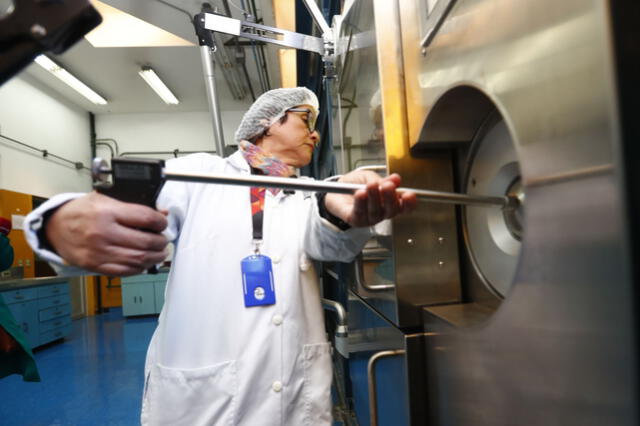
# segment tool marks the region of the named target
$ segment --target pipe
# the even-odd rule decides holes
[[[95,115],[91,112],[89,112],[90,134],[91,157],[91,158],[95,158],[97,155],[96,138]]]
[[[97,150],[97,146],[99,145],[108,147],[111,153],[111,158],[113,158],[116,156],[113,148],[110,144],[103,142],[96,142],[93,146],[96,148],[93,150]]]
[[[322,298],[321,301],[324,309],[332,311],[336,313],[337,320],[336,337],[344,337],[348,335],[347,315],[345,310],[343,306],[339,303],[330,299]]]
[[[205,80],[207,97],[212,117],[216,152],[220,157],[224,157],[224,139],[222,127],[222,123],[219,109],[219,105],[215,81],[215,65],[212,56],[212,48],[206,45],[200,46],[201,58]]]
[[[368,363],[367,370],[368,379],[369,397],[370,425],[373,426],[378,426],[377,403],[376,374],[375,376],[375,365],[377,361],[383,358],[396,356],[404,354],[405,350],[389,350],[375,353],[370,359]]]
[[[65,158],[51,153],[47,150],[38,148],[27,144],[7,136],[0,134],[0,138],[2,138],[22,146],[29,148],[38,152],[45,158],[50,157],[54,158],[61,161],[72,165],[78,170],[84,169],[91,170],[90,168],[84,166],[83,162],[76,162],[69,160]]]
[[[118,156],[123,157],[130,155],[165,155],[170,154],[177,158],[177,154],[183,154],[206,153],[218,153],[215,151],[181,151],[177,149],[171,151],[150,151],[128,152],[124,152]]]
[[[97,141],[95,142],[111,142],[113,143],[115,148],[115,153],[117,157],[119,154],[119,146],[116,140],[112,138],[99,138],[95,140]]]

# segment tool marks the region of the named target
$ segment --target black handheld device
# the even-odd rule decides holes
[[[164,160],[133,158],[112,158],[110,170],[103,159],[94,159],[92,170],[95,183],[94,188],[100,193],[125,202],[136,203],[155,208],[155,203],[165,181],[163,177]],[[107,181],[109,173],[112,177],[111,183]]]
[[[156,201],[165,180],[163,176],[164,160],[132,158],[112,158],[110,170],[105,160],[95,158],[92,165],[92,173],[94,180],[94,188],[100,193],[124,202],[141,204],[156,209]],[[158,274],[158,270],[155,266],[147,271],[151,274]],[[109,173],[112,177],[112,182],[108,182]]]

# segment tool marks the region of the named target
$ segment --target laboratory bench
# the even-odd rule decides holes
[[[18,279],[14,280],[0,281],[0,294],[14,317],[17,323],[23,330],[31,347],[35,348],[67,336],[71,333],[71,302],[69,292],[69,278],[51,277],[46,278]]]

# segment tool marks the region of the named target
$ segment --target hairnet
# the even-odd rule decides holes
[[[270,90],[261,95],[252,105],[244,115],[238,128],[235,133],[235,141],[248,140],[264,131],[282,117],[288,109],[301,105],[310,105],[315,109],[314,113],[317,115],[319,107],[318,99],[314,93],[305,87],[299,87],[295,88],[283,88]]]

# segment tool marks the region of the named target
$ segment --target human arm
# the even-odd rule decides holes
[[[415,208],[416,199],[413,193],[399,194],[396,190],[400,183],[400,176],[394,175],[384,179],[371,171],[355,171],[343,176],[340,181],[355,183],[365,183],[368,189],[359,191],[355,195],[343,194],[327,194],[318,198],[318,202],[313,202],[308,220],[305,236],[305,250],[310,257],[317,260],[349,262],[359,253],[373,234],[370,227],[383,220],[394,216],[398,214],[408,212]],[[327,212],[343,222],[345,226],[326,216]]]
[[[358,183],[366,185],[366,189],[356,191],[353,195],[349,194],[328,193],[324,198],[324,204],[328,212],[353,227],[365,227],[372,226],[385,219],[390,219],[398,214],[410,212],[415,209],[417,201],[415,193],[409,192],[399,193],[396,189],[400,186],[401,178],[397,173],[384,178],[371,171],[357,170],[342,176],[338,182]]]
[[[68,193],[54,196],[28,215],[25,221],[25,232],[28,243],[38,256],[49,262],[60,275],[72,275],[85,274],[89,271],[110,275],[128,275],[141,272],[165,259],[164,249],[158,250],[159,241],[176,243],[186,216],[190,200],[192,187],[200,184],[191,184],[180,182],[167,182],[160,193],[156,205],[160,212],[140,205],[124,203],[98,194]],[[73,210],[58,211],[67,205],[78,207],[75,211],[78,220],[86,221],[90,225],[97,225],[99,218],[103,220],[105,226],[80,229],[83,233],[94,232],[99,238],[106,239],[107,244],[99,245],[95,239],[91,242],[82,237],[84,247],[68,239],[79,238],[79,235],[53,235],[63,229],[50,231],[50,221],[62,219],[62,213],[69,214],[68,219],[73,219]],[[205,154],[195,154],[167,161],[165,170],[174,171],[217,171],[224,164],[224,160]],[[124,247],[134,256],[109,266],[104,256],[119,256],[121,261],[124,252],[119,249]],[[148,251],[156,254],[140,254],[140,243],[145,241],[149,244]],[[153,234],[139,230],[146,229],[158,232],[164,227],[157,222],[164,223],[166,227],[161,235],[157,234],[152,238]],[[74,202],[81,199],[88,205],[82,208]],[[72,229],[73,221],[64,225],[69,233]],[[71,257],[65,249],[72,251],[81,258]],[[101,258],[108,271],[98,267]],[[74,226],[81,227],[82,222],[78,221]],[[130,240],[130,231],[136,231],[131,234],[135,239]],[[115,222],[114,217],[124,217]],[[80,254],[82,248],[86,249],[84,254]],[[147,222],[155,220],[155,225]]]
[[[47,239],[54,249],[67,263],[90,271],[108,275],[131,275],[139,273],[160,262],[166,257],[165,248],[168,240],[160,233],[167,225],[165,214],[145,206],[129,203],[124,203],[106,196],[93,192],[65,204],[55,211],[50,217],[45,231]]]
[[[55,197],[27,216],[27,238],[30,244],[41,256],[57,265],[59,270],[66,274],[85,271],[109,275],[130,275],[142,272],[149,267],[162,261],[166,257],[165,248],[168,239],[159,233],[166,227],[167,222],[165,214],[141,205],[125,203],[94,192],[86,195],[76,194],[67,194]]]

